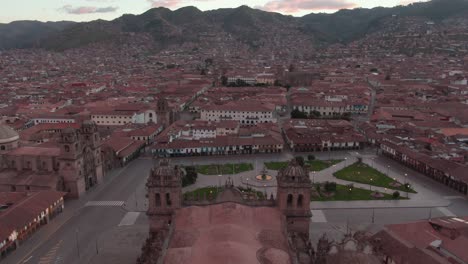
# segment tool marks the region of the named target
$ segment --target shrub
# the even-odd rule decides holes
[[[393,196],[394,199],[398,199],[400,196],[400,192],[396,191],[395,191],[392,196]]]
[[[311,161],[315,160],[315,156],[313,155],[308,155],[308,160]]]
[[[325,187],[326,192],[335,192],[337,188],[337,184],[334,182],[328,182],[328,180],[325,184],[324,189]]]
[[[188,166],[186,167],[185,168],[186,173],[183,177],[182,180],[182,186],[184,187],[195,183],[197,179],[198,173],[196,172],[196,168],[192,166]]]

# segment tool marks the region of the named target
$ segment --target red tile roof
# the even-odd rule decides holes
[[[0,242],[8,238],[14,230],[18,230],[23,228],[31,222],[50,206],[65,196],[66,193],[54,191],[41,191],[37,192],[22,193],[23,197],[19,197],[19,193],[3,193],[0,197],[0,202],[11,200],[13,204],[7,209],[3,211],[0,211]]]

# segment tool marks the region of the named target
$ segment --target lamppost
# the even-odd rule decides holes
[[[246,178],[247,184],[247,189],[251,188],[249,186],[249,178]]]
[[[407,178],[408,174],[407,173],[403,174],[405,175],[405,180],[406,194],[406,198],[409,198],[409,188],[410,186]]]
[[[222,175],[220,173],[218,176],[219,181],[218,179],[218,188],[220,191],[221,185],[221,179]]]
[[[389,169],[390,171],[390,165],[387,165],[387,176],[390,176]]]
[[[347,159],[349,158],[345,157],[345,167],[347,167]]]
[[[313,171],[313,185],[315,182],[315,177],[316,171]]]
[[[370,180],[369,187],[370,192],[371,191],[372,181],[373,183],[373,178],[371,178]]]

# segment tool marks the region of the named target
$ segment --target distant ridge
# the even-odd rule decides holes
[[[124,15],[112,21],[99,20],[81,23],[67,22],[55,22],[19,21],[6,24],[0,24],[0,49],[23,48],[43,48],[55,50],[64,50],[102,41],[111,41],[121,34],[131,32],[143,32],[151,34],[156,41],[163,44],[178,43],[189,41],[197,41],[197,36],[203,32],[207,32],[228,34],[240,41],[253,45],[257,45],[273,34],[278,34],[278,37],[287,37],[293,34],[325,44],[336,43],[344,43],[358,39],[369,33],[380,30],[380,21],[392,16],[414,16],[427,18],[435,21],[458,17],[468,17],[468,0],[433,0],[429,2],[416,3],[406,6],[399,6],[391,8],[385,8],[379,7],[371,9],[358,8],[351,10],[341,10],[332,14],[311,14],[300,17],[295,17],[254,9],[244,6],[232,9],[222,9],[207,11],[201,11],[195,7],[184,7],[174,11],[162,7],[151,9],[140,15]]]

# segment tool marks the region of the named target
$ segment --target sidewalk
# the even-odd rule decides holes
[[[95,196],[99,194],[99,191],[109,184],[114,179],[126,168],[120,168],[109,173],[104,179],[103,183],[102,183],[91,190],[80,199],[72,200],[66,200],[64,210],[61,214],[57,215],[49,224],[45,225],[38,230],[28,239],[15,250],[9,254],[6,258],[2,260],[2,264],[17,263],[22,263],[25,258],[29,256],[32,252],[38,248],[50,238],[71,219],[79,214],[80,211],[88,201],[91,201]]]
[[[451,203],[450,201],[443,199],[438,200],[429,200],[425,201],[421,200],[389,200],[367,201],[338,201],[316,202],[311,202],[310,209],[358,209],[387,208],[385,209],[394,208],[423,208],[444,207],[448,207]]]

